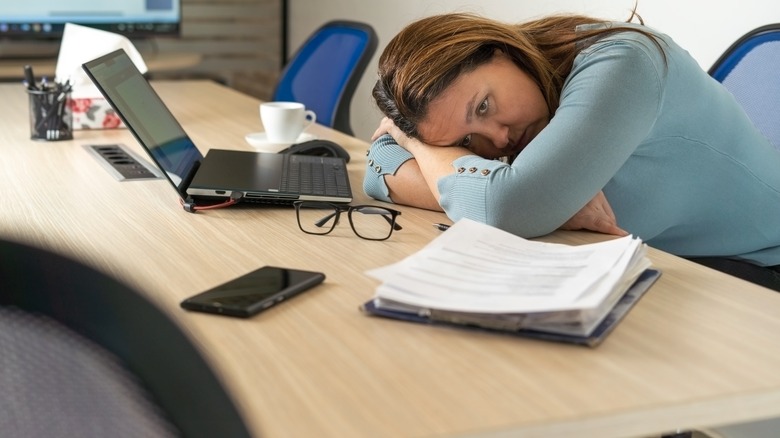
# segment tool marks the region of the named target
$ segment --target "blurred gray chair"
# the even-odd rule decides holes
[[[780,436],[780,419],[768,419],[749,423],[745,423],[709,429],[702,430],[703,435],[708,438],[775,438]]]
[[[250,437],[249,433],[235,405],[200,353],[178,326],[142,295],[112,278],[73,260],[23,244],[0,241],[0,403],[0,429],[21,438],[46,436],[69,437]]]

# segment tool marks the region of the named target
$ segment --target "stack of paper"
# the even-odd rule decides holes
[[[481,223],[465,219],[458,222],[420,251],[395,264],[367,272],[384,283],[377,288],[375,298],[362,307],[369,313],[414,321],[456,324],[505,331],[542,338],[595,345],[606,335],[656,279],[660,272],[651,269],[646,254],[646,245],[639,239],[629,236],[594,244],[576,246],[530,241]]]

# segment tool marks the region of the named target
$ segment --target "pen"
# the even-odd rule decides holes
[[[30,65],[24,65],[24,76],[25,80],[24,80],[26,87],[30,90],[37,90],[37,88],[32,68]]]
[[[434,223],[433,226],[439,230],[441,231],[445,231],[450,228],[450,225],[445,224],[441,223]]]

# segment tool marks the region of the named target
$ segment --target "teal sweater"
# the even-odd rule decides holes
[[[477,168],[475,172],[454,173],[438,180],[441,206],[453,221],[466,217],[527,237],[541,236],[558,228],[584,206],[599,190],[603,190],[616,215],[619,226],[655,247],[682,256],[732,256],[763,265],[780,265],[780,153],[758,132],[730,94],[667,36],[658,33],[664,53],[646,37],[634,32],[622,32],[596,42],[579,53],[563,88],[559,107],[548,125],[510,165],[472,155],[453,161],[453,168]],[[371,146],[364,188],[368,196],[389,201],[383,175],[392,174],[411,155],[385,135]]]

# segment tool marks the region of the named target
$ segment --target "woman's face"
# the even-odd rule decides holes
[[[542,92],[532,78],[518,67],[504,54],[498,52],[489,62],[463,74],[429,104],[427,116],[418,126],[421,139],[427,144],[439,146],[464,146],[484,158],[495,158],[516,155],[549,123],[549,112]]]

